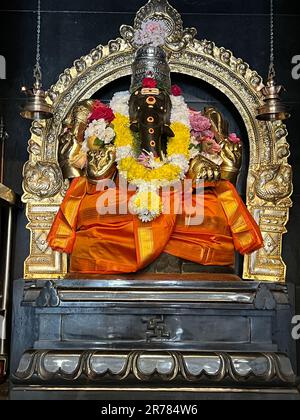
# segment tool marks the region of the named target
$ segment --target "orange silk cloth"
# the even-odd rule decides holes
[[[206,183],[204,191],[204,202],[197,204],[203,206],[204,214],[204,220],[200,225],[186,224],[189,219],[186,214],[177,215],[173,213],[162,215],[150,223],[142,223],[136,216],[129,214],[99,214],[97,207],[101,206],[101,199],[106,192],[96,190],[96,186],[89,183],[85,177],[74,179],[55,219],[48,237],[48,243],[54,250],[71,254],[71,272],[106,274],[115,274],[135,272],[150,264],[163,252],[204,265],[232,265],[234,261],[234,253],[235,249],[242,254],[250,253],[262,247],[263,241],[259,228],[239,196],[233,185],[227,181],[221,181],[214,183]],[[130,193],[125,197],[118,188],[112,188],[115,198],[116,210],[122,204],[126,204],[134,192]],[[196,204],[197,197],[193,195],[193,204]]]

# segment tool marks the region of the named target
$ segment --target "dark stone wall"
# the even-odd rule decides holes
[[[138,8],[145,4],[146,0],[132,0],[125,2],[121,0],[91,0],[87,2],[83,0],[42,0],[42,61],[44,86],[47,87],[56,82],[60,73],[66,68],[71,66],[74,60],[87,53],[98,44],[106,44],[108,40],[116,37],[121,24],[132,24],[134,16]],[[5,116],[10,137],[6,144],[5,183],[20,194],[22,190],[22,167],[27,158],[27,144],[30,124],[19,117],[18,111],[22,101],[20,87],[24,84],[30,85],[32,80],[32,69],[35,57],[35,20],[36,0],[22,0],[14,1],[2,0],[0,6],[0,18],[1,36],[0,54],[7,59],[7,80],[0,80],[0,103],[1,111]],[[182,14],[185,26],[195,26],[198,31],[198,38],[205,38],[215,41],[217,45],[226,47],[234,52],[235,56],[242,58],[261,74],[266,75],[268,66],[269,26],[269,0],[171,0],[171,4]],[[276,10],[276,35],[275,42],[278,79],[287,89],[286,100],[292,108],[293,118],[287,123],[290,134],[291,156],[290,161],[294,168],[294,206],[292,210],[287,234],[284,240],[284,257],[288,267],[288,282],[297,286],[297,313],[300,314],[300,248],[298,244],[300,233],[300,224],[298,215],[300,211],[300,152],[298,123],[300,112],[300,69],[298,81],[292,78],[292,58],[300,53],[300,47],[298,43],[300,22],[300,3],[277,0],[275,4]],[[29,252],[29,235],[25,228],[26,222],[25,213],[20,211],[16,228],[18,248],[15,253],[14,268],[14,278],[22,277],[23,262]]]

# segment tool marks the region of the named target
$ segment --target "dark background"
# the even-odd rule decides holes
[[[86,54],[98,44],[106,44],[109,40],[117,37],[120,24],[132,24],[136,12],[147,0],[71,0],[42,0],[42,61],[44,86],[48,87],[56,82],[60,73],[67,67],[71,67],[74,60]],[[5,117],[9,138],[6,144],[5,173],[5,184],[20,194],[22,193],[22,169],[24,162],[28,159],[27,148],[30,124],[19,117],[19,109],[23,100],[20,88],[23,84],[32,85],[32,73],[35,57],[36,0],[24,0],[14,1],[2,0],[0,6],[0,20],[1,36],[0,55],[5,56],[7,63],[7,80],[0,80],[0,111]],[[185,27],[195,26],[198,31],[198,39],[208,39],[233,51],[235,56],[243,58],[252,68],[265,77],[267,72],[269,56],[269,0],[170,0],[170,2],[182,15]],[[299,243],[300,233],[300,149],[299,123],[300,109],[300,80],[293,80],[291,73],[293,68],[292,59],[295,55],[300,55],[299,35],[300,19],[300,3],[283,0],[275,0],[276,17],[275,24],[275,32],[276,63],[278,79],[288,90],[284,100],[291,106],[293,117],[287,123],[291,148],[290,162],[294,170],[294,206],[291,211],[288,233],[284,238],[284,258],[288,268],[288,282],[296,286],[297,294],[297,313],[300,314],[300,251]],[[29,239],[24,212],[19,212],[16,229],[18,247],[15,252],[13,278],[20,278],[23,274],[23,262],[29,253]],[[193,93],[193,100],[198,95],[200,99],[220,103],[221,97],[215,97],[215,93],[199,86],[199,91]],[[231,108],[228,117],[234,125],[233,129],[242,130]],[[187,94],[191,93],[191,84],[187,79],[186,84]],[[300,375],[300,351],[298,355]]]

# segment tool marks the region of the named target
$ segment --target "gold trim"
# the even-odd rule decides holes
[[[0,199],[5,201],[9,204],[12,205],[16,204],[16,194],[10,189],[1,183],[0,184]]]

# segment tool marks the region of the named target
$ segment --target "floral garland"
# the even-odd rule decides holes
[[[136,214],[143,222],[150,222],[159,216],[163,211],[163,207],[160,192],[160,188],[171,186],[184,179],[189,168],[189,160],[201,155],[219,165],[223,163],[221,152],[222,148],[215,139],[215,135],[211,128],[211,121],[200,112],[189,109],[182,95],[181,89],[177,86],[173,86],[171,98],[172,105],[171,120],[171,128],[175,137],[169,138],[167,148],[167,156],[156,157],[151,153],[144,151],[138,156],[138,147],[133,133],[130,128],[129,107],[130,91],[116,93],[112,99],[109,107],[97,100],[88,121],[89,123],[85,132],[85,138],[80,152],[72,164],[81,169],[87,165],[87,152],[96,151],[114,142],[116,149],[116,158],[119,174],[138,189],[137,193],[132,197],[129,203],[129,209],[132,214]],[[242,140],[233,132],[227,139],[236,144]]]
[[[129,99],[129,95],[123,95],[118,94],[119,102],[115,96],[110,104],[115,114],[115,118],[113,122],[116,136],[115,141],[118,168],[120,175],[133,185],[138,186],[138,192],[130,199],[129,208],[132,213],[137,215],[144,222],[148,222],[153,220],[161,214],[163,208],[159,193],[159,188],[173,185],[180,180],[184,179],[189,168],[190,152],[190,128],[188,124],[188,108],[183,99],[174,107],[173,120],[171,127],[175,137],[169,139],[167,147],[167,156],[162,159],[155,158],[149,153],[148,166],[143,163],[141,156],[137,155],[137,149],[134,136],[130,128],[130,124],[129,117],[117,112],[124,109],[124,102],[125,98]],[[176,115],[176,108],[180,110],[180,114],[183,116],[182,121],[175,121]]]
[[[138,161],[135,151],[135,145],[134,137],[130,129],[128,117],[117,114],[114,123],[116,138],[115,143],[117,150],[117,157],[119,172],[130,182],[137,186],[146,182],[156,182],[159,188],[183,178],[189,167],[189,158],[190,132],[189,128],[178,122],[171,124],[171,128],[174,132],[175,136],[169,140],[167,148],[167,157],[155,168],[148,168]]]
[[[169,139],[167,147],[167,156],[161,158],[156,158],[149,153],[142,152],[139,157],[138,154],[134,136],[130,128],[129,113],[129,106],[130,92],[117,93],[112,99],[110,106],[116,116],[113,122],[116,135],[115,139],[116,153],[116,158],[120,175],[130,183],[138,188],[137,192],[131,199],[129,203],[129,209],[131,213],[135,214],[144,222],[149,222],[153,220],[162,213],[163,207],[159,192],[161,187],[167,187],[183,179],[189,168],[190,152],[190,135],[189,112],[188,108],[181,94],[180,88],[174,86],[171,98],[172,102],[171,128],[175,136]],[[145,79],[144,83],[153,83],[156,81]]]
[[[195,111],[190,109],[191,139],[191,143],[190,148],[191,158],[193,158],[200,155],[220,166],[224,162],[221,155],[222,147],[215,139],[215,134],[212,130],[212,125],[210,119],[203,115],[202,111]],[[231,133],[228,138],[229,141],[235,144],[241,143],[241,139],[234,133]]]

